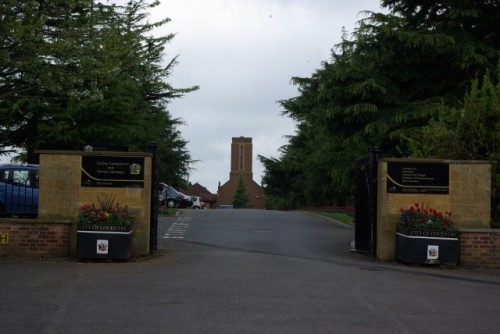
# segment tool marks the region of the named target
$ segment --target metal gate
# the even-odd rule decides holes
[[[160,161],[159,157],[157,153],[157,144],[152,142],[148,144],[148,150],[152,155],[152,176],[151,195],[150,218],[150,244],[149,251],[151,255],[157,251],[158,222],[158,202],[159,185],[160,165]]]
[[[356,161],[355,174],[355,250],[365,252],[375,257],[376,255],[376,218],[377,196],[377,172],[379,148],[376,146],[370,154]]]

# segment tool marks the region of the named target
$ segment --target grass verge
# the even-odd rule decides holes
[[[158,211],[159,214],[169,216],[175,216],[177,212],[177,209],[173,208],[160,208]]]
[[[306,211],[309,212],[329,218],[331,218],[344,223],[352,225],[354,224],[354,217],[352,212],[338,211],[331,211],[311,210]]]

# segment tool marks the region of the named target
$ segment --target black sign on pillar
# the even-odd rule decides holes
[[[388,162],[387,181],[387,193],[414,193],[437,194],[449,194],[449,164],[445,163],[428,163],[406,162]]]
[[[81,175],[81,187],[115,187],[144,188],[144,158],[140,157],[125,157],[103,156],[82,156]]]

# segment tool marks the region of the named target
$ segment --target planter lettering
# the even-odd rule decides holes
[[[93,224],[78,224],[77,239],[77,257],[82,258],[109,259],[125,260],[129,259],[131,251],[132,233],[131,227],[128,225],[115,225]]]
[[[459,265],[459,240],[457,231],[431,230],[426,230],[410,229],[398,226],[396,237],[396,258],[401,261],[406,263],[421,264],[434,264]]]

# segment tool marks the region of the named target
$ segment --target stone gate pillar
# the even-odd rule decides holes
[[[40,155],[39,206],[39,218],[71,219],[71,226],[69,236],[69,256],[76,256],[77,217],[82,204],[98,204],[97,196],[104,198],[115,195],[115,203],[122,205],[127,205],[134,219],[131,257],[138,257],[148,255],[150,246],[150,222],[152,163],[151,153],[97,151],[91,152],[75,151],[37,151]],[[131,177],[124,172],[132,165],[141,169],[140,176]]]
[[[466,161],[427,159],[379,159],[377,185],[377,258],[381,260],[393,260],[395,256],[396,227],[400,214],[400,208],[406,208],[417,203],[444,211],[452,211],[452,220],[457,228],[490,228],[491,196],[491,164],[487,161]]]

